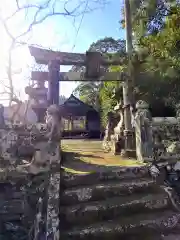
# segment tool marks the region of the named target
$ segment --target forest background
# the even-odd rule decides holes
[[[180,1],[168,0],[153,0],[149,1],[131,0],[131,8],[133,31],[133,55],[132,60],[134,68],[134,77],[135,81],[134,92],[136,100],[142,99],[148,102],[155,112],[159,112],[164,105],[173,108],[179,103],[180,99]],[[105,125],[107,120],[107,113],[113,110],[115,106],[122,97],[122,83],[113,81],[101,82],[93,82],[80,82],[74,92],[74,94],[79,96],[81,100],[91,105],[100,112],[103,125]],[[123,59],[124,64],[120,66],[107,68],[106,71],[127,71],[127,65],[126,42],[122,39],[114,39],[110,37],[103,38],[105,39],[100,39],[96,42],[92,43],[88,50],[96,50],[109,57],[115,59],[119,58]],[[120,28],[125,28],[124,13],[122,5],[122,15],[123,17],[120,22]],[[73,67],[73,70],[78,71],[83,71],[82,68]]]

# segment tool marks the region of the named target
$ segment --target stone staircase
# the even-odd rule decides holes
[[[121,168],[109,171],[101,171],[97,173],[82,175],[73,174],[61,171],[60,215],[60,233],[63,240],[69,239],[74,240],[81,239],[85,240],[94,239],[114,239],[132,240],[139,239],[153,240],[160,239],[180,239],[179,231],[180,233],[180,213],[174,209],[166,192],[161,188],[149,177],[147,168],[142,167],[140,168]]]

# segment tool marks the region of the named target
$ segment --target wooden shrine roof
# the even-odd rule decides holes
[[[86,104],[77,98],[72,94],[71,95],[63,104],[59,106],[61,116],[70,116],[68,115],[75,116],[86,116],[87,113],[91,111],[93,112],[97,112],[93,107],[87,104]]]

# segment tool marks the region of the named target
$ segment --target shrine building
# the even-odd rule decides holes
[[[63,125],[64,127],[63,136],[66,137],[80,136],[85,135],[90,138],[99,138],[100,136],[100,116],[98,112],[91,106],[83,102],[77,98],[72,94],[71,95],[63,104],[59,106],[60,114],[62,118]]]

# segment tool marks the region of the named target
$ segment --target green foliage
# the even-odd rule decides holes
[[[102,84],[99,82],[95,82],[92,81],[88,82],[81,82],[76,88],[73,93],[73,94],[78,95],[81,100],[86,103],[92,106],[97,110],[99,111],[100,107],[100,101],[99,94],[101,87]]]
[[[149,35],[145,37],[141,38],[141,43],[139,44],[141,48],[143,47],[147,49],[149,54],[149,55],[146,59],[146,66],[150,67],[150,71],[158,71],[162,76],[175,78],[178,77],[178,73],[180,68],[180,50],[178,45],[180,41],[180,29],[177,23],[179,20],[180,9],[178,6],[177,8],[177,13],[169,16],[164,20],[164,28],[155,35]]]
[[[180,100],[180,18],[180,1],[172,0],[153,0],[149,1],[137,0],[130,0],[131,7],[134,42],[135,49],[131,60],[133,64],[133,72],[135,80],[135,84],[134,91],[136,99],[143,99],[152,104],[155,100],[162,100],[169,105],[175,105]],[[108,111],[112,111],[115,106],[122,96],[122,87],[120,83],[111,81],[113,82],[104,82],[92,91],[93,85],[91,82],[88,92],[78,90],[81,98],[88,103],[99,104],[98,106],[101,111],[102,121],[105,125]],[[106,70],[111,71],[127,71],[127,59],[124,40],[116,40],[106,37],[105,39],[101,39],[91,45],[89,49],[99,51],[105,55],[108,59],[114,59],[123,58],[124,64],[120,66],[112,66]],[[124,12],[122,8],[122,27],[125,27],[124,20]],[[81,89],[86,88],[81,85]],[[98,95],[98,101],[94,101],[96,100]]]
[[[174,0],[153,0],[149,1],[137,0],[130,0],[132,17],[133,27],[135,33],[137,38],[144,36],[148,33],[149,34],[154,35],[161,31],[164,27],[164,19],[168,16],[172,15],[176,10],[176,5],[178,1]]]
[[[96,109],[100,111],[103,125],[107,124],[106,123],[108,110],[109,111],[113,110],[113,109],[115,105],[116,105],[119,98],[118,93],[119,85],[120,84],[115,81],[109,82],[111,81],[106,81],[108,82],[85,82],[80,83],[75,90],[74,93],[79,96],[81,100],[91,105]],[[89,49],[91,51],[100,51],[108,59],[119,59],[119,57],[126,59],[125,48],[125,41],[123,40],[115,40],[111,38],[106,37],[106,38],[98,40],[96,43],[92,43],[92,44]],[[113,66],[105,70],[112,71],[121,71],[127,66],[123,65],[125,66]],[[74,68],[73,70],[79,71],[83,71],[82,67],[81,69]]]
[[[110,111],[112,111],[117,102],[116,103],[116,99],[114,97],[114,90],[116,87],[117,83],[112,81],[113,82],[105,82],[104,81],[103,86],[100,92],[101,109],[101,117],[103,126],[105,126],[107,121],[107,113]]]
[[[180,86],[179,76],[180,70],[180,27],[180,5],[179,1],[169,0],[135,1],[131,1],[133,29],[135,37],[136,46],[139,54],[140,51],[144,53],[143,60],[143,64],[140,65],[139,68],[135,68],[136,84],[137,90],[137,98],[144,98],[150,102],[154,101],[154,99],[163,99],[168,104],[174,104],[179,101],[180,91],[179,92]],[[140,5],[136,6],[135,3]]]
[[[102,53],[103,54],[113,53],[118,54],[116,53],[124,54],[126,51],[125,44],[125,40],[121,40],[121,39],[116,40],[110,37],[106,37],[103,39],[101,39],[94,43],[92,43],[89,49],[89,51],[97,51]]]

